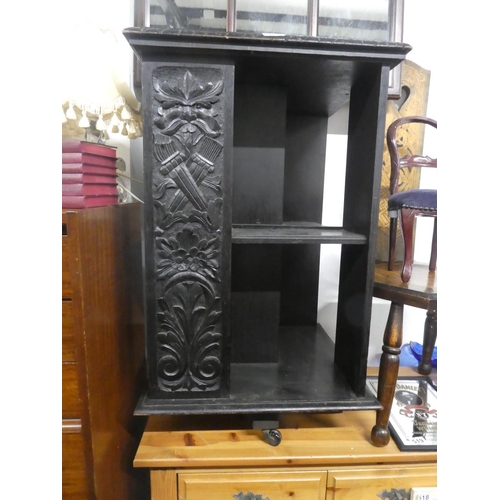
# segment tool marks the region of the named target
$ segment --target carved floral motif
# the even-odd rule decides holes
[[[209,239],[205,238],[201,238],[189,227],[185,227],[174,236],[167,238],[158,238],[156,242],[160,259],[157,268],[157,277],[160,278],[170,277],[180,272],[191,271],[216,280],[220,281],[218,274],[219,263],[216,258],[219,254],[220,240],[216,237]]]
[[[204,391],[217,390],[220,385],[222,344],[220,290],[222,203],[222,164],[220,157],[222,150],[223,124],[218,120],[223,104],[221,100],[224,88],[221,71],[207,68],[180,69],[164,67],[153,73],[154,103],[156,116],[153,120],[153,155],[156,162],[153,171],[153,191],[155,234],[155,285],[157,301],[156,318],[157,367],[158,385],[163,391]]]

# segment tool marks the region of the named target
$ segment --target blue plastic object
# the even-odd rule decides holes
[[[410,366],[414,367],[418,366],[418,361],[416,357],[409,344],[405,344],[401,347],[400,360],[400,366]]]
[[[422,358],[423,346],[420,344],[416,342],[410,341],[410,347],[414,355],[419,362],[420,362]],[[437,347],[438,346],[434,347],[433,352],[431,358],[431,366],[433,367],[437,367]]]
[[[411,341],[409,342],[411,343],[405,344],[401,347],[400,362],[400,366],[411,366],[417,367],[422,358],[423,346],[417,342]],[[437,347],[435,347],[431,359],[431,367],[437,367]]]

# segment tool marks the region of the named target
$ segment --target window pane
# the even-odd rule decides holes
[[[262,33],[307,35],[307,14],[308,0],[237,0],[236,5],[237,16],[236,27],[238,32],[246,31]]]
[[[333,38],[378,41],[389,41],[390,3],[397,0],[319,0],[318,36]],[[308,0],[236,0],[236,31],[241,32],[298,35],[307,35],[308,7]],[[228,0],[149,0],[149,26],[153,26],[200,31],[227,31],[227,18]]]
[[[222,31],[226,31],[227,4],[227,0],[150,0],[150,19],[149,26],[162,26],[170,28],[200,31],[209,31],[213,30]]]
[[[318,36],[345,39],[369,40],[378,41],[389,41],[389,0],[320,0],[319,7]]]

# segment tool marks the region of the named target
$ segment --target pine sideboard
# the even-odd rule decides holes
[[[412,488],[437,488],[437,452],[400,452],[392,438],[386,447],[375,447],[368,441],[375,417],[375,410],[332,414],[288,414],[280,416],[280,429],[283,435],[283,442],[277,447],[269,446],[258,431],[247,428],[241,416],[198,417],[156,416],[150,417],[134,460],[134,467],[149,469],[151,485],[151,500],[288,500],[292,498],[296,500],[383,500],[410,499]]]

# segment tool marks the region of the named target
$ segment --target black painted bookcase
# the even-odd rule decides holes
[[[329,412],[380,408],[379,402],[365,391],[381,169],[389,72],[403,60],[411,47],[404,43],[343,41],[308,37],[267,37],[234,33],[208,34],[152,28],[129,28],[123,32],[142,63],[142,95],[144,138],[144,249],[148,386],[137,405],[136,414],[275,414],[283,412]],[[350,102],[343,222],[341,227],[322,226],[323,185],[328,117]],[[337,320],[334,342],[317,322],[317,308],[320,250],[322,244],[342,245]]]

